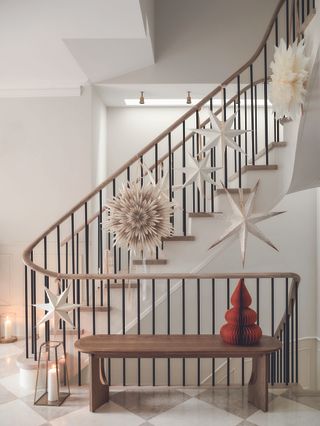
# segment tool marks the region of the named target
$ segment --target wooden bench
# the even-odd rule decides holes
[[[109,400],[109,388],[104,371],[102,359],[107,358],[231,358],[252,358],[252,372],[248,387],[248,401],[263,411],[268,411],[268,360],[269,354],[281,349],[281,343],[273,337],[263,336],[258,344],[253,346],[236,346],[224,344],[219,335],[95,335],[81,338],[75,342],[75,346],[79,351],[89,354],[90,358],[90,411],[94,411]]]

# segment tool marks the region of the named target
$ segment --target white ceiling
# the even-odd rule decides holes
[[[87,82],[113,77],[153,63],[152,28],[153,1],[138,0],[0,0],[0,95],[15,96],[21,93],[39,94],[43,91],[54,94],[55,89],[60,95],[62,89],[66,89],[66,93],[72,89],[78,88]]]

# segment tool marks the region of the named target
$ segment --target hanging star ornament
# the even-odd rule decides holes
[[[187,158],[189,166],[177,169],[186,173],[186,179],[185,183],[181,185],[177,185],[173,187],[173,190],[184,188],[189,185],[195,182],[200,192],[201,198],[203,195],[203,184],[205,181],[213,185],[216,185],[216,183],[210,176],[210,174],[221,169],[216,167],[208,167],[208,163],[210,156],[208,155],[202,159],[198,159],[194,157],[189,153],[187,153]]]
[[[151,171],[146,164],[143,163],[143,167],[145,170],[149,178],[151,185],[159,190],[162,194],[168,198],[169,198],[168,191],[169,191],[168,184],[168,178],[169,174],[168,171],[162,175],[158,181],[157,183],[156,180]]]
[[[202,136],[206,137],[206,145],[200,152],[206,151],[218,145],[219,141],[221,147],[222,163],[224,166],[224,154],[227,147],[229,147],[245,155],[247,154],[234,142],[233,138],[239,136],[243,134],[251,131],[252,130],[231,129],[235,118],[238,112],[236,112],[225,121],[223,120],[219,120],[216,115],[209,110],[209,116],[212,128],[208,129],[192,129],[192,131]]]
[[[71,286],[70,288],[70,284],[60,295],[55,295],[47,288],[44,289],[48,298],[48,303],[41,304],[37,304],[33,305],[37,308],[47,311],[43,318],[38,322],[38,326],[43,323],[51,319],[55,320],[54,321],[54,330],[56,335],[57,321],[59,318],[63,320],[72,327],[74,326],[68,314],[68,312],[80,306],[80,305],[71,304],[67,303],[67,300]]]
[[[259,181],[258,181],[249,196],[246,202],[244,203],[243,190],[239,189],[240,201],[238,205],[234,200],[227,188],[222,184],[227,196],[231,208],[233,212],[231,219],[232,224],[229,227],[219,239],[208,248],[210,249],[216,246],[225,240],[235,235],[238,235],[240,241],[240,245],[242,261],[242,265],[244,266],[245,261],[247,241],[248,233],[250,233],[276,250],[277,252],[278,250],[274,245],[260,230],[256,225],[257,223],[283,213],[285,212],[281,212],[253,213],[253,210]]]

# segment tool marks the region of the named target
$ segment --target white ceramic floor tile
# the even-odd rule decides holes
[[[20,348],[15,344],[12,343],[8,344],[0,344],[0,358],[4,358],[12,356],[21,354],[22,352],[22,348]]]
[[[46,420],[30,408],[23,402],[19,400],[15,400],[10,402],[0,405],[0,422],[1,426],[12,426],[16,425],[31,426],[39,426],[45,424]]]
[[[19,377],[19,373],[14,375],[5,377],[0,380],[0,384],[3,386],[19,398],[22,398],[31,394],[35,391],[33,390],[23,388],[20,386]]]
[[[150,422],[155,426],[200,426],[234,426],[239,424],[243,419],[218,408],[212,405],[206,403],[195,398],[191,398],[170,410],[163,413],[151,419]]]
[[[320,426],[320,411],[314,409],[279,396],[269,404],[269,411],[266,413],[259,411],[255,413],[246,420],[248,420],[260,426],[299,426],[303,425],[310,426]]]
[[[192,397],[197,396],[207,390],[208,389],[194,388],[179,388],[178,390]]]
[[[146,421],[139,417],[110,401],[94,413],[91,413],[87,407],[51,421],[50,422],[52,426],[101,426],[111,425],[114,426],[138,426],[144,423]]]

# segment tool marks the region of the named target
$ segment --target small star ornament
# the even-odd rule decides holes
[[[242,154],[246,155],[244,151],[234,142],[233,138],[243,134],[251,131],[249,130],[231,129],[235,118],[238,112],[236,112],[225,121],[223,120],[219,120],[216,115],[209,111],[209,116],[212,127],[211,129],[192,129],[192,131],[202,136],[206,137],[207,144],[200,152],[206,151],[218,145],[219,141],[221,146],[222,164],[224,164],[224,154],[227,147],[229,147]]]
[[[246,202],[244,202],[243,195],[243,190],[239,189],[240,202],[237,204],[228,190],[222,183],[222,185],[225,191],[231,208],[234,214],[230,218],[232,223],[219,239],[209,247],[209,249],[213,248],[225,240],[237,234],[240,241],[242,264],[244,267],[246,253],[247,239],[249,233],[250,233],[276,250],[277,252],[278,250],[274,245],[261,231],[256,225],[257,223],[283,213],[285,212],[275,212],[253,213],[254,204],[258,187],[259,181],[258,181],[249,196]]]
[[[63,320],[73,328],[74,326],[68,314],[68,312],[80,306],[80,305],[71,304],[67,303],[67,300],[71,286],[70,288],[70,284],[60,295],[55,295],[47,288],[44,289],[48,298],[48,303],[41,304],[37,304],[33,305],[37,308],[48,311],[38,323],[38,326],[43,323],[51,319],[55,320],[54,321],[54,330],[56,335],[57,323],[59,318]]]
[[[149,178],[150,182],[153,187],[158,188],[159,192],[160,192],[168,198],[169,198],[168,193],[169,188],[168,187],[168,178],[169,174],[168,171],[161,176],[157,183],[156,180],[151,171],[148,167],[147,165],[143,164],[143,168],[144,168]]]
[[[221,169],[214,167],[208,167],[208,163],[210,156],[208,155],[202,159],[199,160],[191,155],[192,154],[187,153],[187,158],[189,166],[178,169],[186,173],[186,182],[182,185],[173,186],[173,190],[184,188],[189,185],[195,182],[200,192],[200,195],[203,196],[203,184],[205,181],[216,186],[216,182],[211,178],[210,174]]]

